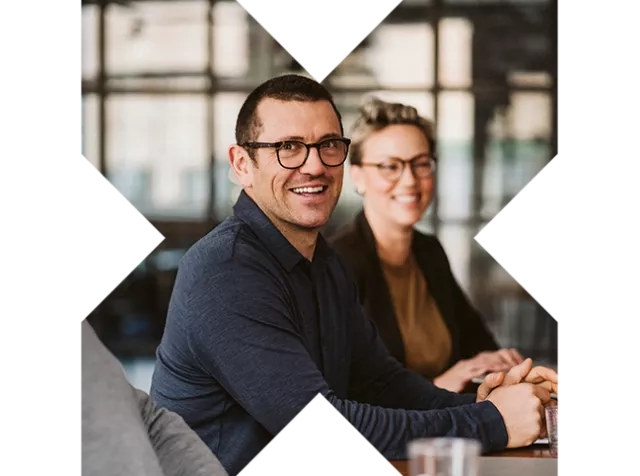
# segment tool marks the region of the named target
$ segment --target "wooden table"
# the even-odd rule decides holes
[[[488,457],[505,457],[528,458],[554,458],[550,453],[548,446],[544,445],[534,445],[529,447],[516,449],[506,450],[502,452],[491,453],[486,455]],[[395,461],[390,461],[393,466],[404,476],[409,476],[408,460],[397,460]]]

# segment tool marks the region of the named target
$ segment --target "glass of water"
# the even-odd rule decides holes
[[[409,468],[409,476],[478,476],[478,469],[481,446],[479,442],[471,439],[457,438],[432,438],[412,441],[408,446]]]
[[[556,457],[558,456],[558,425],[557,420],[558,416],[558,405],[549,405],[545,407],[545,414],[546,426],[547,434],[549,442],[549,447],[551,456]]]

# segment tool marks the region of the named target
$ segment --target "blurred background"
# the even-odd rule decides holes
[[[240,189],[230,180],[226,149],[234,140],[235,118],[246,95],[263,80],[288,72],[307,74],[235,0],[82,1],[83,42],[82,61],[83,154],[167,238],[88,318],[138,387],[148,389],[156,348],[161,337],[178,262],[188,247],[229,215]],[[424,115],[436,120],[438,139],[437,197],[418,227],[438,235],[448,253],[454,272],[502,346],[512,346],[543,363],[557,364],[557,324],[472,238],[557,154],[557,0],[405,0],[323,81],[335,96],[348,133],[362,99],[368,94],[413,105]],[[362,202],[350,181],[347,166],[342,197],[326,233],[354,218]]]

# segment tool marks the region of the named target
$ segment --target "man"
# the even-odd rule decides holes
[[[118,361],[100,341],[88,322],[84,321],[82,325],[82,475],[90,476],[227,476],[220,463],[198,436],[188,426],[179,415],[157,407],[146,393],[131,387]]]
[[[356,288],[344,265],[318,232],[327,223],[340,195],[349,140],[344,138],[340,115],[326,89],[315,81],[291,74],[267,81],[251,93],[239,112],[236,128],[236,144],[229,148],[229,162],[243,188],[232,215],[190,249],[181,261],[152,383],[152,395],[159,404],[179,413],[216,453],[231,476],[236,474],[320,392],[387,458],[403,458],[408,440],[431,436],[460,436],[480,439],[486,451],[531,444],[542,432],[542,403],[549,400],[549,376],[545,369],[532,371],[530,359],[506,375],[491,376],[476,395],[460,395],[439,389],[390,357],[375,328],[358,303]],[[536,383],[547,378],[539,385],[519,382],[525,378]]]

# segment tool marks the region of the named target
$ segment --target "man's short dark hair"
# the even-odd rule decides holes
[[[269,98],[284,101],[320,101],[325,100],[329,102],[337,115],[341,130],[343,135],[342,119],[331,94],[324,86],[312,79],[297,74],[289,74],[270,79],[260,85],[250,93],[240,109],[236,124],[236,143],[240,145],[257,140],[262,126],[257,113],[257,108],[262,99]]]

